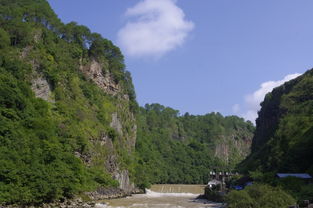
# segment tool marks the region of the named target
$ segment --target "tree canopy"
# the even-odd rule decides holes
[[[201,116],[195,116],[187,113],[181,117],[177,110],[157,104],[147,105],[143,108],[140,108],[137,120],[138,124],[138,130],[136,148],[139,160],[138,170],[140,170],[136,173],[140,175],[138,183],[142,182],[144,186],[150,183],[185,183],[196,184],[207,183],[209,171],[214,167],[218,167],[224,170],[231,170],[248,154],[251,140],[254,128],[250,122],[246,122],[242,119],[235,116],[224,117],[218,113],[212,113]],[[218,148],[221,146],[225,147],[226,155],[222,154],[223,151]]]

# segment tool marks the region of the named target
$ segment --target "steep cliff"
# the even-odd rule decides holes
[[[90,196],[94,196],[96,191],[103,192],[103,188],[114,187],[127,195],[134,190],[134,154],[137,128],[135,117],[137,106],[134,90],[129,72],[124,70],[123,56],[118,48],[98,34],[91,33],[88,28],[72,23],[65,25],[58,19],[45,0],[5,0],[0,3],[0,14],[0,116],[0,202],[26,204],[39,203],[72,196],[79,193],[88,192]]]
[[[309,70],[305,74],[274,89],[271,93],[267,94],[261,105],[262,107],[259,113],[259,116],[256,122],[256,131],[253,139],[251,155],[241,164],[242,169],[247,170],[254,170],[259,169],[265,171],[277,171],[300,172],[309,172],[313,173],[313,165],[312,161],[313,143],[313,70]]]

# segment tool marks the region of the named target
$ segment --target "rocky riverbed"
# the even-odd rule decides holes
[[[123,190],[119,188],[99,188],[97,191],[84,193],[84,198],[86,198],[89,200],[83,200],[82,197],[76,197],[72,199],[66,199],[62,201],[58,201],[50,203],[45,203],[41,205],[37,206],[33,206],[9,205],[0,205],[0,208],[101,208],[105,207],[105,203],[103,202],[100,203],[99,201],[110,199],[124,198],[133,194],[140,194],[144,193],[144,191],[139,189],[135,189],[130,193]]]

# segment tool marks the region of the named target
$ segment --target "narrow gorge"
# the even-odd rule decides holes
[[[255,128],[252,123],[236,116],[224,116],[215,112],[202,115],[180,114],[178,110],[158,104],[148,104],[143,107],[138,105],[131,75],[126,69],[124,57],[119,48],[99,34],[91,32],[88,28],[73,22],[65,24],[58,18],[46,0],[2,0],[0,4],[0,120],[0,206],[39,206],[43,204],[64,203],[69,199],[93,202],[109,198],[123,197],[136,193],[141,193],[153,184],[203,184],[207,183],[209,170],[217,167],[226,171],[230,171],[249,154]]]

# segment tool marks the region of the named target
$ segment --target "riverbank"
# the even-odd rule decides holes
[[[197,199],[198,194],[184,193],[160,193],[149,190],[146,194],[142,194],[134,195],[131,197],[110,200],[106,200],[103,208],[147,208],[145,207],[154,208],[178,208],[176,207],[183,208],[224,208],[223,204],[211,202],[205,199]]]
[[[80,198],[77,198],[73,199],[69,199],[65,200],[62,202],[44,203],[44,204],[36,206],[32,205],[0,205],[0,208],[94,208],[98,207],[100,208],[102,206],[98,206],[96,202],[90,201],[88,202],[84,201]]]
[[[111,199],[115,199],[128,197],[134,194],[143,194],[145,190],[135,189],[131,192],[127,192],[119,188],[99,188],[98,190],[91,192],[86,192],[74,198],[70,199],[66,199],[49,203],[45,203],[40,205],[35,206],[33,205],[0,205],[0,208],[100,208],[104,207],[104,203],[99,203],[99,201],[101,201]]]
[[[111,188],[99,189],[94,192],[87,192],[73,199],[68,199],[61,201],[51,203],[43,204],[40,206],[24,206],[23,208],[99,208],[125,208],[134,207],[139,208],[143,207],[164,208],[174,208],[178,207],[185,208],[222,208],[223,204],[219,203],[215,203],[207,200],[198,198],[199,195],[203,194],[203,185],[194,185],[172,184],[165,184],[161,185],[153,185],[149,191],[148,189],[144,195],[142,190],[135,190],[131,193],[127,193],[119,188]],[[19,208],[23,206],[20,206],[9,205],[11,206],[0,206],[0,208]]]
[[[154,185],[146,191],[146,194],[140,194],[134,195],[130,197],[117,199],[108,200],[104,200],[105,204],[102,208],[143,208],[147,207],[152,208],[178,208],[176,207],[185,208],[222,208],[225,206],[221,203],[216,203],[209,201],[205,199],[200,199],[197,197],[203,193],[203,185],[195,185],[173,184],[162,184],[158,185]]]

